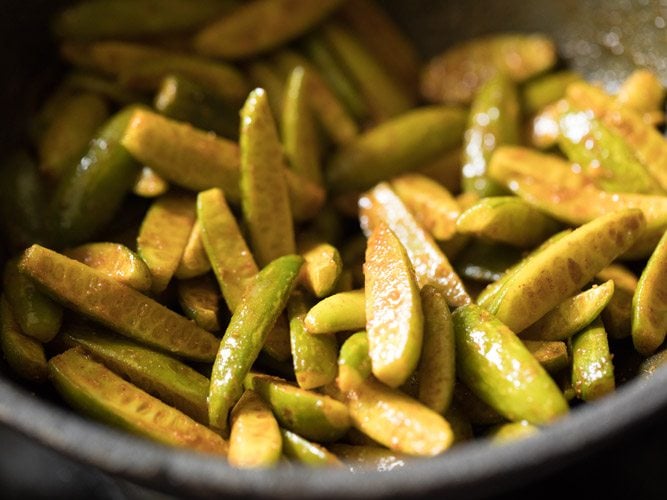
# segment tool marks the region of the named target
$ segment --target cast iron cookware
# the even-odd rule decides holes
[[[571,415],[530,439],[492,448],[482,440],[461,446],[436,458],[416,460],[400,470],[352,475],[340,470],[310,470],[291,466],[268,471],[241,471],[230,468],[219,459],[167,448],[129,435],[83,418],[63,406],[52,393],[17,382],[3,364],[0,369],[0,422],[69,457],[112,474],[161,491],[193,497],[379,498],[445,495],[449,498],[474,497],[498,492],[520,482],[533,481],[608,448],[623,435],[642,426],[646,426],[667,414],[667,370],[658,371],[651,380],[633,380],[621,386],[614,396],[576,408]],[[444,0],[380,1],[414,41],[425,57],[433,55],[455,42],[483,34],[502,31],[545,32],[557,41],[564,63],[612,89],[636,66],[646,66],[656,71],[667,85],[667,2],[663,0]],[[0,158],[19,140],[30,111],[57,75],[55,47],[49,38],[48,19],[62,2],[50,0],[5,0],[0,18],[0,110]]]

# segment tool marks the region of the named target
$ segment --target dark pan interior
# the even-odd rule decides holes
[[[502,31],[531,31],[547,33],[557,41],[560,53],[568,66],[584,74],[589,79],[604,82],[613,90],[631,70],[641,65],[650,68],[662,76],[663,82],[667,82],[667,3],[658,0],[536,0],[528,2],[513,0],[485,1],[451,1],[423,0],[410,2],[390,1],[383,2],[414,40],[423,54],[431,55],[456,42],[484,34]]]
[[[2,366],[0,381],[0,421],[74,459],[162,491],[196,497],[259,497],[324,498],[331,497],[368,498],[446,494],[451,498],[487,495],[521,481],[534,480],[613,444],[622,434],[667,415],[667,369],[648,381],[627,383],[613,397],[576,409],[570,417],[528,440],[491,449],[484,441],[467,445],[434,459],[420,460],[390,474],[372,473],[354,476],[338,471],[313,471],[294,467],[265,472],[237,471],[216,459],[168,449],[81,418],[55,402],[51,396],[15,382]],[[658,72],[667,85],[667,3],[663,0],[538,0],[462,1],[412,0],[382,2],[428,57],[457,41],[495,31],[540,31],[552,35],[558,43],[565,64],[614,88],[635,65],[647,66]],[[48,34],[48,19],[59,3],[52,0],[4,1],[0,25],[0,65],[4,72],[0,84],[0,159],[20,137],[25,121],[58,72]]]

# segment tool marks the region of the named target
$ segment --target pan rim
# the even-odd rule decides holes
[[[414,460],[390,473],[373,471],[352,475],[345,469],[311,469],[300,466],[282,466],[272,470],[250,471],[235,469],[219,458],[167,447],[126,433],[88,419],[48,401],[42,400],[15,383],[0,377],[0,422],[50,448],[81,463],[92,465],[107,473],[141,484],[149,484],[166,493],[186,493],[190,496],[209,497],[222,494],[255,498],[380,498],[390,496],[405,496],[432,492],[473,495],[501,490],[521,476],[536,480],[592,453],[640,425],[656,418],[667,405],[667,368],[656,371],[650,379],[637,378],[620,387],[614,395],[573,409],[568,416],[554,423],[532,437],[498,446],[481,439],[461,445],[437,457]]]
[[[446,493],[453,497],[464,496],[468,498],[497,491],[525,478],[536,480],[598,451],[624,434],[657,418],[667,410],[667,369],[662,369],[649,380],[636,379],[619,388],[613,396],[575,408],[568,417],[554,424],[535,436],[490,450],[485,439],[471,442],[438,457],[420,460],[404,468],[387,473],[371,472],[353,475],[338,470],[313,470],[297,466],[265,471],[241,471],[231,468],[219,459],[173,449],[142,439],[87,419],[64,407],[38,397],[25,387],[0,374],[0,422],[50,448],[81,463],[92,465],[107,473],[168,492],[186,494],[190,497],[236,496],[251,497],[329,498],[333,497],[370,498],[423,495],[433,492]],[[39,1],[45,10],[36,9],[43,17],[53,5],[49,2]]]

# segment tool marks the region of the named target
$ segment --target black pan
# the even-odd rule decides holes
[[[496,493],[520,482],[533,481],[606,450],[631,431],[651,425],[667,415],[667,370],[658,371],[651,380],[627,382],[612,397],[577,408],[571,415],[532,438],[499,447],[480,441],[465,445],[434,459],[416,460],[405,468],[391,472],[356,475],[334,470],[309,470],[295,467],[259,472],[233,470],[217,459],[171,449],[136,438],[85,419],[65,408],[50,393],[16,382],[3,364],[0,369],[0,422],[69,457],[106,472],[161,491],[195,497],[378,498],[382,497],[444,495],[448,498],[475,497]],[[647,66],[658,72],[667,85],[667,4],[662,0],[543,0],[459,1],[400,0],[382,2],[416,42],[425,56],[432,55],[458,40],[495,31],[541,31],[555,37],[567,65],[613,88],[637,65]],[[3,70],[0,88],[0,157],[17,141],[30,110],[56,72],[53,46],[48,41],[48,18],[59,3],[52,0],[3,1],[3,14],[0,18],[0,66]]]

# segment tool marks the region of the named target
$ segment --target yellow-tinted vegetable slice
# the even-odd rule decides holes
[[[63,252],[66,256],[103,272],[122,283],[142,292],[146,292],[151,289],[152,277],[149,269],[140,257],[125,246],[118,243],[101,242],[81,245]]]
[[[457,376],[479,397],[502,415],[513,421],[526,420],[531,423],[540,425],[545,424],[565,415],[568,411],[568,405],[558,387],[544,369],[517,337],[507,326],[479,306],[471,304],[458,309],[452,314],[456,338]]]
[[[663,236],[642,273],[633,297],[632,308],[632,337],[635,348],[644,355],[652,354],[663,342],[667,333],[667,283],[665,279],[667,272],[667,232]]]
[[[77,66],[114,76],[129,87],[139,90],[157,90],[164,77],[175,73],[185,76],[209,89],[231,104],[240,104],[248,92],[248,85],[240,71],[233,66],[222,62],[143,44],[122,41],[108,40],[86,44],[66,43],[61,46],[61,55],[68,61]]]
[[[337,58],[361,91],[369,105],[372,114],[378,122],[408,111],[414,104],[414,98],[409,91],[405,90],[400,81],[396,80],[368,49],[358,37],[344,26],[333,23],[328,23],[323,28],[323,35],[332,49]]]
[[[472,103],[465,134],[462,152],[462,187],[465,192],[474,192],[481,196],[498,196],[504,194],[503,186],[497,183],[487,175],[489,161],[494,151],[503,144],[515,144],[519,142],[519,103],[516,86],[505,74],[499,73],[488,79],[478,90]]]
[[[0,345],[4,358],[11,369],[21,377],[29,381],[38,382],[46,381],[48,376],[48,367],[43,345],[33,338],[25,336],[15,318],[11,307],[3,295],[0,299]]]
[[[242,234],[234,215],[228,207],[224,193],[219,189],[215,188],[199,193],[197,200],[197,215],[201,228],[201,237],[207,255],[225,300],[231,311],[236,309],[253,277],[257,274],[258,268]]]
[[[629,209],[608,214],[578,228],[541,252],[513,276],[504,287],[495,315],[514,331],[520,331],[532,324],[563,300],[577,291],[597,273],[630,247],[642,233],[646,224],[644,214],[639,209]]]
[[[202,230],[200,221],[196,220],[193,226],[189,237],[184,249],[182,257],[174,274],[176,278],[185,279],[201,276],[211,270],[211,265],[205,250],[201,234]]]
[[[240,159],[238,145],[231,141],[194,128],[188,124],[175,121],[146,110],[139,110],[133,114],[120,143],[139,161],[147,165],[168,181],[187,189],[198,191],[216,187],[222,188],[228,198],[234,201],[239,201],[239,171]]]
[[[520,82],[551,67],[556,61],[556,48],[552,41],[542,35],[516,34],[507,33],[475,38],[458,44],[432,59],[423,71],[421,79],[421,94],[432,102],[450,102],[469,103],[475,94],[480,85],[498,72],[508,75],[515,81]]]
[[[63,307],[39,290],[36,283],[20,272],[17,259],[12,259],[5,265],[3,281],[4,289],[4,296],[11,307],[11,314],[20,327],[20,332],[25,335],[43,343],[51,341],[56,335],[61,327],[63,316]]]
[[[455,382],[455,340],[453,326],[450,313],[445,298],[433,287],[426,285],[421,290],[421,298],[424,320],[424,335],[421,356],[418,367],[419,389],[418,398],[423,404],[443,415],[449,407],[452,399]]]
[[[637,286],[638,278],[630,270],[619,264],[613,264],[600,271],[596,277],[596,281],[604,282],[610,280],[614,281],[614,292],[609,302],[601,314],[602,319],[606,330],[609,336],[613,338],[624,338],[631,335],[632,308],[632,300]]]
[[[69,404],[95,418],[137,434],[168,445],[193,449],[197,451],[219,455],[227,455],[228,444],[216,433],[177,410],[156,399],[118,376],[77,349],[72,349],[49,360],[50,377],[57,390]]]
[[[350,427],[350,419],[347,407],[343,404],[328,396],[324,395],[298,387],[280,378],[251,372],[245,379],[244,385],[258,393],[269,405],[282,427],[292,431],[309,440],[320,442],[328,442],[335,441],[344,435]]]
[[[278,258],[262,270],[253,280],[241,301],[236,308],[220,344],[213,368],[209,393],[209,422],[211,426],[224,432],[228,429],[228,413],[243,393],[243,381],[256,359],[277,319],[287,303],[290,294],[295,284],[302,261],[301,257],[292,255]]]
[[[221,330],[221,317],[224,313],[220,306],[221,300],[219,287],[211,275],[207,274],[202,276],[178,281],[177,290],[179,303],[185,315],[189,318],[195,321],[197,325],[206,330],[212,332],[216,332]]]
[[[583,175],[572,168],[572,164],[557,156],[544,154],[526,148],[505,146],[497,150],[492,159],[490,167],[490,175],[507,186],[524,200],[557,219],[572,225],[581,225],[603,215],[616,211],[632,208],[641,208],[646,218],[646,229],[639,239],[627,252],[623,257],[634,258],[646,257],[652,252],[667,226],[667,197],[653,195],[630,193],[608,193],[597,188]]]
[[[353,0],[345,2],[341,8],[341,16],[370,49],[378,60],[397,78],[402,82],[408,92],[415,93],[421,64],[417,49],[396,24],[394,20],[381,8],[375,0]]]
[[[606,332],[601,321],[597,320],[573,337],[572,342],[572,385],[578,397],[585,401],[597,399],[614,391],[615,387],[614,369]]]
[[[516,197],[499,196],[483,198],[461,214],[456,223],[456,229],[461,233],[474,235],[481,238],[507,244],[521,248],[532,248],[543,242],[557,231],[560,226],[558,222],[526,202]]]
[[[419,174],[413,173],[403,175],[391,180],[391,187],[406,205],[418,223],[432,235],[438,241],[451,239],[456,233],[456,221],[461,212],[460,206],[448,190],[439,183]]]
[[[318,130],[315,125],[312,109],[307,93],[309,86],[310,72],[306,69],[298,65],[293,69],[288,78],[282,111],[281,124],[282,140],[286,156],[292,169],[304,177],[319,184],[323,183],[320,161],[320,148]]]
[[[253,390],[246,390],[237,403],[231,413],[231,430],[229,442],[229,450],[228,459],[231,466],[243,468],[272,467],[277,464],[281,456],[282,446],[282,438],[278,424],[270,409],[258,395]]]
[[[341,145],[346,144],[359,134],[359,127],[322,75],[317,70],[306,58],[293,51],[285,49],[278,52],[275,56],[276,63],[286,76],[297,67],[306,68],[308,75],[305,84],[307,86],[306,93],[314,114],[328,137],[336,144]]]
[[[413,266],[420,287],[429,284],[434,286],[446,296],[449,306],[459,306],[469,302],[470,298],[462,282],[453,269],[447,258],[432,238],[417,222],[400,199],[387,183],[381,183],[359,199],[360,213],[360,222],[363,230],[368,234],[379,224],[385,223],[399,240],[405,249]]]
[[[451,446],[454,437],[450,425],[442,416],[396,389],[392,389],[370,377],[358,384],[354,389],[339,395],[348,405],[353,425],[371,438],[392,450],[410,455],[425,456],[433,456],[441,453]]]
[[[638,112],[642,115],[643,121],[650,125],[657,125],[664,122],[664,112],[661,106],[664,101],[666,91],[658,75],[645,68],[639,68],[632,72],[622,84],[616,97],[617,102]]]
[[[40,170],[52,179],[58,179],[66,168],[77,161],[85,151],[86,147],[96,131],[108,117],[109,111],[107,102],[97,94],[91,93],[77,93],[60,106],[59,111],[42,135],[39,144]]]
[[[634,152],[637,158],[645,167],[663,189],[667,191],[667,142],[657,129],[645,123],[640,115],[633,110],[617,102],[601,90],[583,82],[576,82],[569,86],[567,92],[567,101],[580,108],[589,110],[607,126],[613,132],[622,137]]]
[[[290,325],[290,342],[294,371],[298,385],[304,389],[311,389],[323,386],[333,381],[337,373],[337,367],[338,345],[335,337],[328,335],[314,335],[307,331],[305,325],[305,318],[308,311],[308,302],[304,294],[294,293],[288,304],[288,314]]]
[[[132,188],[132,191],[135,195],[146,198],[154,198],[164,194],[169,190],[169,185],[167,181],[161,177],[153,170],[149,167],[144,166],[139,173]]]
[[[296,460],[309,467],[341,466],[341,462],[335,455],[322,446],[315,443],[311,442],[295,433],[285,429],[280,430],[283,440],[283,450],[285,455]]]
[[[421,353],[423,333],[423,318],[418,287],[413,269],[405,250],[398,239],[384,223],[379,223],[369,235],[365,264],[366,316],[367,320],[366,327],[373,373],[377,378],[391,387],[397,387],[405,382],[416,367]]]
[[[90,2],[84,2],[71,6],[59,13],[54,22],[54,32],[60,37],[68,39],[81,39],[128,38],[156,36],[177,33],[193,29],[204,23],[212,16],[219,15],[229,10],[236,3],[232,1],[204,0],[99,0]]]
[[[341,331],[363,329],[366,325],[366,308],[365,289],[337,293],[322,300],[313,306],[308,312],[304,320],[305,326],[308,331],[313,334],[328,333],[333,333]]]
[[[514,441],[532,436],[539,432],[539,428],[524,421],[514,422],[501,424],[493,428],[489,431],[488,436],[494,443],[505,443]]]
[[[79,346],[116,373],[127,379],[135,385],[181,411],[200,423],[207,424],[207,399],[209,380],[191,367],[169,356],[139,345],[129,340],[111,333],[96,325],[81,322],[66,324],[58,339],[70,347]]]
[[[30,277],[53,298],[67,307],[77,311],[103,324],[108,327],[140,342],[188,359],[203,361],[213,361],[219,343],[216,338],[190,321],[133,289],[81,263],[38,245],[33,245],[23,255],[19,264],[20,271]]]
[[[609,302],[614,292],[614,282],[610,280],[603,284],[594,286],[587,290],[565,300],[529,327],[520,333],[521,338],[539,340],[565,340],[585,327],[598,317],[604,308]]]
[[[149,269],[152,277],[152,289],[154,293],[159,293],[165,290],[176,270],[180,262],[194,224],[196,215],[195,201],[191,196],[178,193],[169,193],[157,199],[150,207],[142,223],[137,240],[137,252]]]
[[[370,471],[387,472],[405,466],[407,457],[400,453],[395,452],[383,447],[375,445],[356,445],[340,443],[336,443],[329,446],[329,450],[337,456],[349,468],[351,472],[363,472]]]
[[[196,35],[194,43],[196,50],[206,55],[232,60],[246,58],[271,49],[301,34],[314,26],[334,10],[342,0],[323,0],[316,2],[305,0],[259,0],[242,4],[228,14],[206,26]]]
[[[343,147],[332,156],[327,167],[328,185],[335,191],[361,190],[370,188],[376,183],[415,169],[439,157],[446,152],[459,146],[462,140],[466,117],[466,112],[459,107],[431,106],[414,109],[368,130]]]
[[[567,346],[564,341],[556,341],[524,340],[523,342],[526,347],[542,366],[550,373],[557,373],[565,368],[569,366],[570,358]]]
[[[319,298],[326,297],[332,293],[336,285],[341,272],[343,265],[339,252],[333,245],[321,242],[310,242],[299,246],[300,250],[305,262],[302,271],[301,281],[306,288],[315,296]]]
[[[255,89],[249,96],[241,112],[240,146],[241,150],[241,198],[243,213],[257,263],[261,267],[281,256],[295,253],[294,229],[288,196],[288,189],[283,171],[286,167],[283,160],[283,153],[276,126],[269,107],[266,93],[261,89]]]

